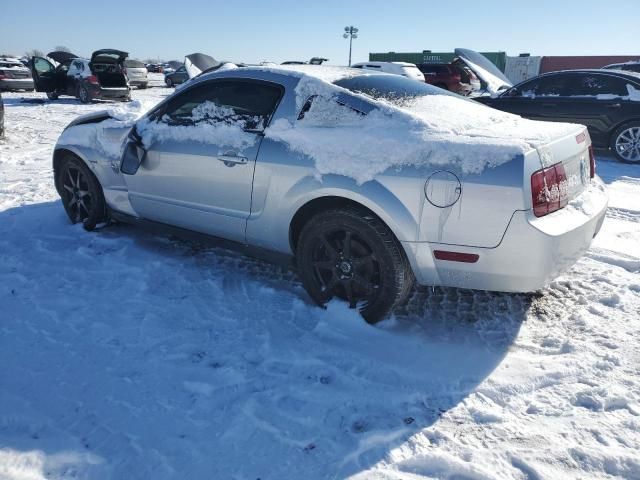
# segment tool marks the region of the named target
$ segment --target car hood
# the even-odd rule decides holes
[[[102,49],[93,52],[91,58],[91,63],[117,63],[121,64],[128,56],[128,52],[121,51],[113,49]]]
[[[62,51],[54,51],[47,54],[47,57],[52,59],[59,64],[63,64],[68,63],[72,60],[79,57],[73,53]]]
[[[222,62],[217,61],[211,56],[201,53],[196,53],[185,56],[184,64],[190,79],[195,77],[204,71],[213,69],[222,66]]]
[[[458,47],[455,51],[456,56],[468,66],[486,85],[486,89],[492,96],[496,96],[503,91],[513,86],[513,84],[494,64],[481,54],[475,51]]]

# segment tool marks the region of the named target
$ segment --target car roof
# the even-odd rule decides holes
[[[201,79],[210,78],[215,78],[221,75],[228,76],[234,72],[241,73],[241,77],[253,73],[267,73],[298,77],[298,78],[307,77],[315,78],[322,81],[332,83],[343,78],[347,78],[361,75],[384,74],[381,72],[375,72],[344,67],[316,65],[306,64],[302,65],[255,66],[242,66],[233,70],[225,70],[221,72],[215,71],[204,73],[197,78]]]
[[[610,69],[574,69],[572,70],[563,70],[552,72],[547,72],[540,75],[539,77],[541,77],[558,74],[573,73],[597,74],[613,76],[621,78],[626,78],[627,80],[631,80],[635,82],[640,82],[640,74],[631,71]]]

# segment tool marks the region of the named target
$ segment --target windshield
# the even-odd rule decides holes
[[[408,100],[412,100],[418,97],[434,95],[448,95],[458,97],[456,95],[425,83],[418,82],[415,80],[396,75],[375,75],[360,75],[349,78],[343,78],[334,82],[335,85],[345,88],[353,92],[367,95],[375,99],[383,99],[399,106],[405,105]]]

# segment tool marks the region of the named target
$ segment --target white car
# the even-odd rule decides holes
[[[415,64],[404,62],[381,62],[375,61],[373,62],[365,62],[352,65],[352,68],[356,68],[381,72],[399,75],[423,82],[425,82],[425,78],[423,73],[418,68]]]
[[[149,82],[147,69],[144,63],[137,60],[130,59],[126,59],[124,62],[124,72],[128,79],[130,86],[135,86],[141,89],[147,88]]]

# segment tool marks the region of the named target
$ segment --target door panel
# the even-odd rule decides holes
[[[56,88],[56,71],[54,66],[47,59],[40,57],[32,57],[31,70],[35,86],[37,92],[53,92]]]
[[[126,177],[131,204],[137,213],[144,218],[237,241],[244,241],[246,220],[250,213],[252,184],[256,158],[261,140],[260,135],[254,134],[256,140],[253,146],[240,151],[215,145],[192,141],[157,142],[149,148],[145,159],[135,175]],[[239,155],[247,160],[230,161],[233,154]]]
[[[246,221],[250,214],[255,163],[263,136],[260,132],[268,123],[284,91],[283,86],[255,80],[218,79],[188,87],[150,113],[136,133],[147,147],[147,153],[135,174],[125,176],[132,206],[141,217],[237,241],[245,241]]]

